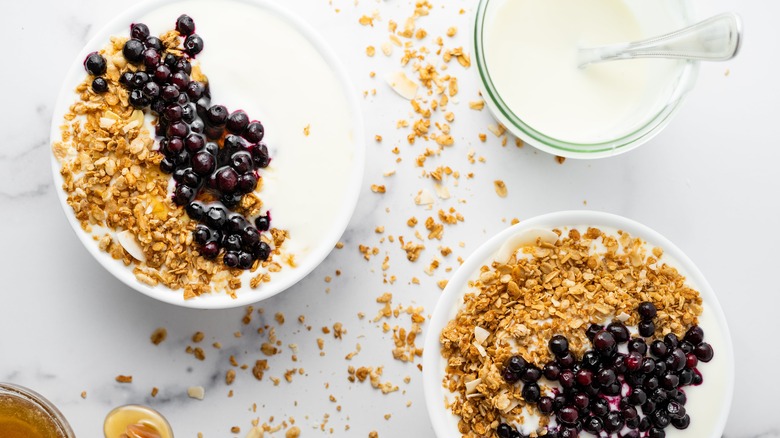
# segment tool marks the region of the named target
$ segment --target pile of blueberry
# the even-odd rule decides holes
[[[568,339],[557,334],[550,339],[548,345],[555,358],[541,369],[526,362],[522,356],[513,356],[503,365],[502,376],[509,384],[523,381],[522,396],[526,402],[535,404],[541,413],[555,418],[556,426],[548,428],[546,438],[577,438],[582,430],[597,436],[641,437],[662,438],[666,435],[664,429],[670,425],[678,429],[687,429],[691,420],[684,407],[687,399],[683,387],[702,384],[702,377],[697,369],[698,361],[709,362],[713,356],[713,348],[703,340],[704,332],[699,326],[692,326],[682,339],[671,333],[650,343],[643,337],[651,337],[655,329],[653,321],[658,311],[651,302],[642,302],[638,307],[641,337],[631,338],[627,328],[622,322],[613,322],[605,327],[593,324],[585,331],[594,349],[585,352],[578,361],[569,350]],[[496,431],[498,438],[524,438],[525,436],[504,422],[498,426]],[[543,377],[559,384],[552,397],[542,395],[538,381]],[[627,344],[627,354],[618,352],[619,344]]]
[[[260,122],[251,120],[243,110],[231,112],[223,105],[211,105],[209,85],[192,79],[190,60],[203,50],[203,39],[196,34],[194,21],[188,15],[181,15],[176,21],[176,29],[184,38],[183,46],[186,54],[182,56],[166,53],[160,39],[151,35],[145,23],[131,24],[131,37],[123,47],[122,53],[128,62],[141,68],[134,72],[128,70],[120,78],[120,82],[129,92],[129,103],[139,110],[148,110],[157,116],[156,134],[164,157],[160,164],[161,171],[172,174],[176,183],[173,198],[174,203],[185,208],[190,218],[200,223],[194,232],[193,240],[201,246],[200,254],[209,259],[215,259],[224,248],[223,262],[227,267],[249,269],[256,260],[267,260],[270,254],[270,246],[260,240],[260,233],[270,229],[270,215],[260,216],[251,224],[247,218],[230,210],[239,205],[244,195],[253,192],[258,185],[259,171],[269,165],[270,159],[267,146],[263,141],[264,127]],[[106,70],[106,60],[96,52],[88,55],[84,63],[86,70],[103,83],[91,85],[99,93],[108,89],[102,76]],[[218,201],[207,205],[196,200],[201,193]]]

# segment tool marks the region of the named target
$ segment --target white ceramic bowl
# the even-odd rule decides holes
[[[451,393],[442,386],[446,362],[441,355],[440,334],[462,305],[468,282],[482,266],[488,264],[505,241],[516,234],[535,229],[569,228],[579,226],[589,226],[618,229],[645,240],[651,247],[661,247],[664,251],[664,257],[686,277],[689,284],[700,292],[705,308],[704,312],[710,314],[710,320],[720,334],[719,339],[711,338],[705,328],[705,339],[712,344],[715,350],[715,357],[703,371],[704,383],[699,387],[687,387],[690,402],[685,406],[691,414],[691,425],[704,423],[710,431],[705,434],[697,434],[691,429],[680,431],[670,426],[666,429],[667,437],[720,438],[725,425],[732,399],[735,378],[733,349],[726,320],[715,293],[702,274],[683,252],[660,234],[641,224],[619,216],[606,213],[590,211],[564,211],[547,214],[523,221],[501,232],[479,247],[456,272],[445,289],[437,305],[427,330],[424,348],[423,374],[426,403],[433,428],[438,438],[452,438],[461,436],[457,428],[458,418],[445,408],[445,398],[451,398]],[[714,392],[707,397],[697,396],[695,400],[691,391],[705,388],[709,383]],[[693,402],[704,400],[704,413],[694,411]]]
[[[158,300],[186,307],[199,308],[225,308],[241,306],[268,298],[289,288],[303,278],[324,260],[341,237],[354,211],[362,182],[365,150],[362,115],[356,93],[352,86],[346,71],[334,53],[310,25],[272,1],[266,0],[233,0],[238,3],[256,8],[279,19],[310,45],[313,53],[319,54],[338,82],[335,93],[344,98],[344,105],[349,114],[346,134],[351,141],[346,158],[352,160],[343,192],[333,193],[329,202],[337,206],[337,212],[333,214],[332,225],[315,240],[303,258],[296,257],[297,268],[286,267],[269,282],[256,289],[251,289],[245,280],[235,299],[222,292],[216,292],[188,300],[183,299],[181,290],[175,292],[164,286],[150,287],[137,281],[131,270],[99,249],[91,234],[84,232],[67,202],[66,194],[61,188],[63,180],[60,174],[60,164],[52,154],[51,162],[56,190],[66,216],[81,242],[101,265],[125,284],[142,293]],[[85,77],[83,61],[88,53],[103,48],[112,35],[128,36],[130,24],[138,21],[147,14],[164,7],[179,6],[178,13],[189,13],[188,3],[204,3],[198,0],[179,0],[175,1],[153,0],[134,6],[111,21],[96,34],[75,58],[62,87],[55,107],[51,129],[51,141],[59,140],[63,116],[77,96],[73,90]],[[297,59],[293,56],[286,56],[267,63],[266,68],[255,70],[256,80],[263,81],[271,68],[305,69],[311,58]],[[289,83],[273,83],[289,96],[289,105],[279,111],[288,113],[305,104],[310,104],[300,90],[299,83],[290,78]],[[272,45],[280,48],[280,41],[270,39],[262,41],[251,41],[250,54],[263,53],[263,48]],[[165,29],[150,28],[153,35],[174,28],[175,15]],[[205,44],[204,57],[209,49],[209,34],[202,34]],[[321,163],[303,162],[305,166],[316,167]],[[264,119],[268,133],[275,128]],[[328,112],[328,107],[320,105],[317,109]],[[312,77],[312,81],[315,85],[318,78]],[[213,103],[220,103],[218,95]],[[225,13],[225,2],[220,12]],[[199,17],[193,15],[196,25]],[[295,131],[304,129],[304,123]],[[273,224],[284,228],[282,223]],[[249,117],[258,117],[251,112]]]

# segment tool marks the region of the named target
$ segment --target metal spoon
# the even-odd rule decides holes
[[[702,21],[685,28],[666,34],[635,42],[615,44],[591,48],[580,48],[578,54],[578,62],[579,68],[583,68],[592,63],[607,61],[640,58],[664,58],[685,59],[707,61],[723,61],[733,58],[739,50],[742,37],[742,23],[740,17],[733,13],[724,13]]]

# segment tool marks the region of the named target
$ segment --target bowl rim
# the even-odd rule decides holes
[[[487,16],[487,9],[491,0],[480,0],[472,21],[472,30],[471,47],[474,54],[479,78],[478,87],[492,115],[512,133],[538,149],[548,153],[574,159],[592,159],[616,156],[634,149],[649,141],[661,132],[671,121],[680,109],[687,96],[696,84],[700,66],[698,61],[686,61],[670,99],[659,113],[647,120],[645,124],[629,133],[613,140],[591,143],[579,143],[562,140],[547,135],[525,123],[501,98],[491,78],[485,57],[483,45],[483,33]],[[692,24],[692,1],[684,1],[682,6],[686,23]]]
[[[625,231],[644,240],[650,245],[660,247],[677,262],[677,268],[685,272],[687,278],[698,287],[699,292],[709,305],[723,334],[725,366],[725,398],[720,407],[712,436],[703,438],[720,438],[724,429],[733,398],[735,374],[734,349],[726,318],[714,291],[702,273],[683,251],[658,232],[636,221],[610,213],[588,210],[569,210],[544,214],[525,220],[498,233],[477,248],[455,272],[442,293],[428,325],[424,346],[423,367],[423,386],[427,411],[437,438],[452,438],[452,421],[455,416],[443,407],[444,390],[441,379],[443,361],[440,352],[439,334],[461,306],[468,279],[493,255],[510,236],[529,229],[575,226],[611,227]]]
[[[17,384],[5,382],[0,382],[0,395],[5,395],[22,399],[33,404],[45,412],[48,418],[52,420],[55,424],[65,436],[67,438],[75,438],[75,435],[68,421],[59,409],[50,401],[42,395],[35,391],[26,387]]]
[[[297,274],[286,276],[278,282],[272,281],[257,289],[249,289],[243,285],[234,299],[222,291],[185,300],[180,290],[173,290],[163,286],[151,287],[139,282],[128,268],[113,259],[106,253],[100,251],[89,233],[82,230],[62,188],[63,179],[60,173],[60,164],[54,154],[50,152],[52,172],[58,198],[70,225],[82,244],[100,265],[127,286],[147,296],[166,303],[188,308],[205,309],[223,309],[239,307],[267,299],[290,288],[308,275],[329,255],[345,231],[356,208],[362,185],[365,162],[365,149],[364,121],[356,90],[344,65],[335,52],[313,26],[284,6],[270,0],[232,0],[266,10],[287,23],[298,32],[313,46],[333,72],[342,89],[351,119],[350,123],[352,143],[350,151],[353,162],[343,198],[343,208],[334,221],[334,226],[319,243],[295,269]],[[115,30],[132,22],[136,18],[161,6],[173,3],[169,0],[147,0],[128,8],[102,26],[78,53],[66,75],[54,106],[49,141],[50,145],[59,140],[62,117],[72,102],[75,84],[71,82],[83,71],[82,60],[97,47],[102,47]],[[185,2],[188,0],[176,0],[173,2]]]

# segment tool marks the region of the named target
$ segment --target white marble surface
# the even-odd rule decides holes
[[[3,49],[0,164],[0,227],[2,231],[0,307],[0,379],[28,386],[51,398],[63,411],[80,437],[100,437],[103,417],[113,407],[126,403],[147,403],[161,410],[170,420],[178,437],[231,436],[230,426],[241,426],[243,437],[253,419],[281,421],[293,417],[305,435],[365,436],[374,429],[382,436],[431,437],[417,367],[393,360],[391,336],[370,320],[380,307],[374,299],[384,292],[393,292],[396,304],[421,305],[430,314],[440,292],[435,282],[450,275],[444,271],[514,219],[557,210],[590,208],[624,215],[653,227],[684,249],[709,279],[720,298],[730,324],[737,357],[736,391],[725,437],[780,437],[776,365],[780,360],[776,341],[780,288],[772,276],[780,262],[778,224],[780,182],[776,166],[780,152],[775,126],[780,122],[780,59],[777,55],[780,28],[774,25],[780,6],[772,2],[724,0],[696,1],[699,17],[733,9],[743,15],[747,37],[740,58],[727,63],[703,66],[697,87],[672,125],[648,145],[620,157],[591,162],[567,160],[563,165],[531,148],[502,147],[492,134],[484,145],[476,137],[491,121],[488,113],[471,111],[465,103],[476,98],[476,71],[452,67],[460,79],[460,105],[451,105],[457,117],[452,129],[457,145],[425,163],[428,170],[444,164],[475,178],[448,183],[453,199],[437,202],[436,209],[454,207],[464,215],[466,222],[446,228],[442,241],[429,241],[418,263],[407,263],[398,243],[382,242],[374,227],[385,226],[385,235],[413,237],[405,219],[413,215],[422,221],[431,213],[413,204],[414,193],[432,186],[413,162],[426,144],[406,145],[406,130],[395,130],[395,121],[408,117],[411,109],[380,80],[368,78],[371,70],[381,75],[397,67],[397,58],[365,57],[365,45],[385,42],[387,19],[403,22],[413,8],[407,0],[290,0],[283,2],[317,27],[349,67],[358,90],[377,88],[377,96],[365,99],[367,159],[364,190],[341,249],[333,252],[309,277],[284,294],[257,305],[265,309],[265,320],[242,325],[243,308],[225,311],[194,311],[161,304],[120,285],[89,256],[70,229],[57,202],[50,172],[48,138],[52,107],[63,75],[76,54],[101,23],[127,7],[124,2],[35,0],[3,3],[0,24]],[[223,382],[230,354],[249,364],[262,357],[257,327],[266,322],[273,327],[273,313],[284,312],[288,321],[276,329],[285,353],[269,359],[270,368],[262,382],[243,370],[230,388]],[[466,45],[473,1],[436,1],[432,14],[419,22],[434,37],[442,34],[453,24],[461,31],[447,46]],[[384,367],[384,378],[400,386],[401,391],[384,396],[366,384],[347,382],[347,365]],[[205,332],[206,361],[200,362],[183,351],[197,330]],[[441,244],[456,249],[431,277],[423,272]],[[321,333],[320,328],[340,321],[348,331],[340,341]],[[159,325],[168,328],[169,340],[155,348],[148,335]],[[295,365],[306,372],[274,387],[268,376],[279,377]],[[204,385],[207,397],[201,402],[186,397],[187,386]],[[377,11],[381,17],[374,28],[359,26],[357,17]],[[379,254],[366,263],[358,251],[359,243],[379,247]],[[495,179],[505,180],[510,195],[499,199],[492,187]],[[391,260],[386,274],[398,276],[395,284],[385,284],[381,264],[386,254]],[[486,162],[470,165],[465,157],[471,148]],[[380,196],[369,191],[369,184],[386,184],[388,193]],[[115,384],[116,374],[133,374],[133,384]],[[363,350],[349,363],[343,357],[359,343]],[[298,344],[298,363],[291,362],[290,343]],[[305,315],[311,333],[296,321],[297,315]],[[316,346],[316,337],[325,338],[324,357]],[[403,162],[396,164],[393,146],[399,145]],[[148,396],[153,385],[161,389],[156,398]],[[408,318],[389,322],[409,327]],[[385,137],[381,144],[372,140],[375,133]],[[393,177],[382,177],[390,169],[398,171]],[[412,277],[419,277],[421,285],[409,284]],[[221,341],[221,351],[209,346]]]

